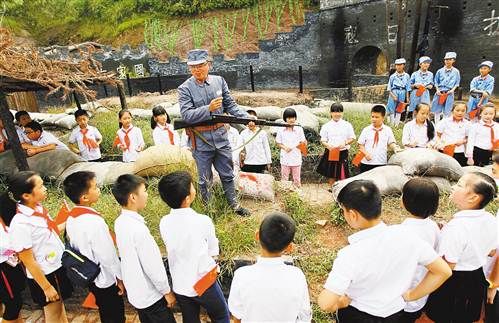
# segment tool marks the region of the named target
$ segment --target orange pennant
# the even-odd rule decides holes
[[[403,113],[405,111],[407,104],[408,103],[403,102],[399,102],[396,107],[396,112],[399,113]]]
[[[331,161],[339,161],[340,155],[340,149],[338,148],[334,148],[329,150],[328,160]]]
[[[473,109],[473,110],[469,112],[469,119],[471,120],[475,119],[475,118],[477,115],[479,111],[479,110],[480,109],[477,108]]]
[[[69,207],[65,199],[64,201],[64,198],[61,204],[61,207],[59,211],[56,216],[54,222],[55,220],[56,225],[62,224],[62,223],[66,222],[70,212]]]
[[[82,304],[83,309],[84,308],[93,309],[98,309],[98,306],[97,306],[95,297],[93,293],[89,292],[89,293]]]
[[[455,146],[453,143],[452,145],[448,145],[443,148],[443,153],[447,155],[452,157],[454,156]]]
[[[307,156],[308,151],[307,150],[307,146],[306,142],[300,142],[298,146],[297,147],[300,151],[302,155],[303,156]]]
[[[202,296],[207,289],[214,284],[217,278],[218,273],[217,272],[217,267],[216,265],[213,269],[206,274],[198,281],[196,283],[193,287],[196,292],[198,296]]]
[[[352,160],[352,164],[356,167],[359,167],[361,163],[361,162],[365,156],[365,154],[361,151],[359,151]]]
[[[447,99],[448,93],[442,93],[439,97],[438,102],[440,105],[444,105]]]
[[[416,96],[418,97],[422,96],[426,89],[426,87],[422,85],[418,87],[416,91]]]

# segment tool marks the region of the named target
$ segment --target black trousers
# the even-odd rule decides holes
[[[166,300],[163,296],[162,298],[152,305],[146,308],[142,309],[137,309],[139,319],[141,323],[174,323],[176,322],[172,312],[170,308],[168,308]]]
[[[375,168],[382,166],[385,166],[383,165],[372,165],[368,164],[360,163],[360,173],[366,172]]]
[[[492,158],[493,152],[490,150],[486,150],[476,147],[474,147],[473,154],[474,165],[477,166],[482,167],[488,165],[492,163]]]
[[[413,312],[405,312],[404,310],[401,320],[398,322],[403,323],[412,323],[416,322],[416,320],[420,318],[422,314],[423,310],[419,310],[421,311]]]
[[[92,283],[89,287],[89,290],[94,294],[99,310],[100,319],[102,323],[125,323],[126,319],[125,317],[123,296],[118,295],[119,288],[114,284],[109,287],[105,288],[99,288]]]
[[[486,304],[485,307],[485,323],[495,323],[499,322],[499,291],[495,296],[493,304]]]
[[[267,165],[252,165],[244,164],[241,170],[245,172],[256,173],[264,173],[265,169],[266,169]]]
[[[403,311],[400,311],[389,316],[385,318],[376,316],[363,312],[352,306],[348,306],[348,307],[338,310],[338,319],[339,323],[397,323],[401,322],[402,314],[403,316]]]
[[[199,317],[200,313],[200,307],[204,307],[212,323],[229,323],[230,319],[229,310],[220,286],[218,282],[216,282],[200,296],[192,297],[176,294],[177,301],[180,306],[182,313],[183,322],[190,323],[197,323],[201,322]]]

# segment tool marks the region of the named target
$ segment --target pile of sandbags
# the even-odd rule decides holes
[[[243,172],[239,172],[236,177],[236,182],[239,193],[243,196],[258,199],[260,199],[273,202],[275,197],[274,188],[274,177],[269,174],[251,173]]]
[[[134,173],[140,176],[147,177],[159,177],[178,170],[184,170],[189,172],[195,180],[197,177],[197,169],[195,161],[191,153],[188,149],[177,146],[169,145],[159,145],[150,147],[139,153],[138,157],[134,164]]]
[[[108,162],[79,162],[75,163],[70,166],[62,173],[57,177],[57,182],[62,183],[66,177],[73,173],[80,171],[90,171],[96,173],[96,181],[98,186],[110,185],[114,183],[119,176],[126,174],[134,174],[134,163],[129,163],[110,161]]]

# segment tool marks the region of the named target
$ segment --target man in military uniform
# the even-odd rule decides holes
[[[209,75],[211,64],[208,60],[208,51],[203,49],[189,50],[187,63],[192,76],[182,84],[178,88],[180,110],[182,118],[187,123],[192,124],[208,120],[214,114],[220,114],[227,113],[234,116],[248,118],[249,116],[244,110],[240,109],[230,94],[226,81],[221,76]],[[231,148],[226,127],[222,123],[213,125],[190,128],[186,129],[189,137],[189,143],[198,168],[200,189],[202,197],[205,202],[209,201],[210,194],[208,190],[212,183],[212,164],[219,174],[225,195],[230,205],[236,213],[242,216],[249,216],[249,211],[241,207],[237,200],[235,189]]]

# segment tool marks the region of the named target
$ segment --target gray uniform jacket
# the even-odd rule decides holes
[[[230,94],[227,84],[223,77],[214,75],[209,75],[204,84],[199,84],[192,76],[181,85],[178,88],[180,111],[183,120],[189,123],[195,123],[207,120],[214,114],[220,114],[227,113],[234,116],[247,118],[248,114],[244,110],[240,109]],[[213,147],[208,145],[200,139],[196,139],[196,150],[205,151],[209,151],[214,150],[213,146],[219,149],[230,145],[227,132],[224,126],[214,131],[206,131],[201,133],[203,136]],[[210,112],[209,105],[212,100],[222,95],[222,107],[216,111]],[[189,139],[189,145],[191,144]]]

